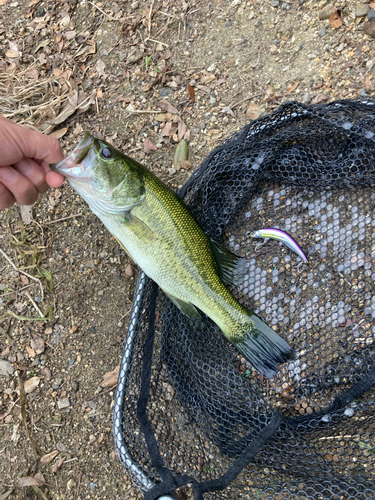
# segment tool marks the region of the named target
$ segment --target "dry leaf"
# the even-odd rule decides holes
[[[20,53],[17,50],[11,49],[5,52],[6,57],[12,58],[16,58],[20,57]]]
[[[24,382],[24,389],[26,394],[28,394],[34,391],[38,386],[40,381],[39,377],[36,377],[36,376],[29,379]]]
[[[54,124],[57,125],[61,123],[74,113],[77,108],[78,102],[78,91],[74,90],[68,100],[68,102],[61,112],[57,117],[55,120]]]
[[[42,52],[39,56],[38,61],[39,59],[39,64],[42,65],[47,63],[47,60],[44,52]]]
[[[36,53],[39,49],[44,47],[48,45],[50,42],[50,40],[48,39],[46,39],[42,41],[35,50],[34,53]]]
[[[189,96],[190,96],[190,97],[193,101],[197,100],[195,98],[195,91],[193,87],[189,84],[187,88]]]
[[[290,93],[294,91],[298,86],[300,82],[298,81],[297,81],[293,84],[289,84],[287,88],[287,93]]]
[[[51,467],[51,471],[54,473],[61,467],[64,462],[66,457],[61,457],[60,459],[56,461],[54,465]]]
[[[157,105],[162,109],[172,114],[178,114],[178,110],[168,101],[167,100],[163,100],[157,103]]]
[[[100,385],[102,387],[110,387],[116,385],[117,383],[118,378],[119,374],[120,364],[116,366],[116,367],[113,371],[105,373],[103,377],[103,380]]]
[[[37,80],[39,76],[39,74],[36,68],[32,68],[28,70],[27,70],[25,74],[27,78],[34,80]]]
[[[65,135],[68,130],[68,127],[67,127],[57,130],[54,131],[49,134],[48,135],[53,137],[57,139],[59,139]]]
[[[34,349],[37,354],[40,354],[44,352],[45,348],[45,343],[43,339],[41,337],[37,336],[32,339],[30,343],[32,348]]]
[[[255,104],[250,104],[246,112],[247,117],[251,119],[252,120],[254,120],[260,117],[264,111],[264,109]]]
[[[21,281],[23,285],[27,285],[29,284],[29,280],[26,275],[21,274],[20,277]]]
[[[17,486],[21,488],[23,487],[32,486],[41,486],[45,484],[45,481],[41,473],[37,473],[35,477],[28,476],[20,477],[18,480]]]
[[[161,132],[161,136],[163,137],[168,136],[170,135],[170,131],[172,127],[172,122],[167,122]]]
[[[21,313],[25,306],[25,304],[21,302],[15,302],[14,305],[18,313]]]
[[[68,41],[74,39],[76,35],[76,31],[66,31],[64,34],[64,38]]]
[[[20,210],[21,214],[22,222],[23,220],[24,225],[29,225],[32,221],[33,220],[32,213],[32,205],[22,205]]]
[[[30,358],[34,358],[36,355],[35,351],[30,346],[26,346],[26,349]]]
[[[336,13],[331,14],[329,18],[329,22],[334,29],[336,29],[342,26],[343,22],[340,16],[339,12],[334,12]]]
[[[52,462],[53,459],[57,456],[59,452],[56,450],[53,451],[47,454],[40,458],[40,464],[45,465],[47,465]]]
[[[153,142],[152,142],[150,138],[147,137],[144,144],[144,151],[147,155],[148,154],[152,152],[157,150],[157,148]]]
[[[106,67],[105,63],[101,60],[98,60],[96,65],[95,68],[98,74],[98,76],[103,78],[104,80],[107,76],[104,72],[105,67]]]
[[[187,130],[187,126],[186,125],[183,121],[184,120],[180,120],[178,124],[178,140],[181,141],[184,137]]]

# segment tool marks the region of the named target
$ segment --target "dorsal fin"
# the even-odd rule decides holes
[[[247,262],[245,258],[238,257],[222,245],[211,239],[212,247],[218,267],[219,275],[224,284],[229,285],[238,285],[242,280],[246,272],[246,267]]]

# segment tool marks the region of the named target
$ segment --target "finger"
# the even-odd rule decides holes
[[[57,139],[51,136],[46,135],[27,129],[26,133],[22,129],[22,133],[19,137],[19,143],[25,157],[38,159],[50,163],[56,163],[62,161],[64,157],[61,147]]]
[[[61,186],[65,179],[66,178],[57,172],[52,171],[48,171],[46,174],[46,181],[50,187],[55,188]]]
[[[42,161],[40,164],[46,173],[46,180],[50,187],[56,188],[58,187],[64,182],[65,178],[63,175],[57,172],[51,170],[50,165],[46,162]]]
[[[1,139],[0,144],[0,165],[9,165],[21,160],[25,157],[29,158],[33,158],[46,161],[47,163],[58,162],[64,158],[61,148],[57,139],[26,128],[14,123],[0,115],[0,135]]]
[[[25,177],[22,175],[15,169],[9,166],[0,167],[0,181],[11,193],[14,197],[17,202],[22,205],[31,205],[37,200],[38,196],[38,192],[34,185]]]
[[[34,161],[26,158],[13,165],[13,167],[30,181],[35,187],[39,193],[43,193],[47,191],[49,187],[45,179],[45,173],[43,169],[39,164]]]
[[[8,189],[1,183],[0,184],[0,210],[11,207],[15,202],[15,198],[14,197]]]

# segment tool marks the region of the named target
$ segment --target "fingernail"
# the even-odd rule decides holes
[[[6,167],[0,167],[0,176],[4,181],[8,182],[12,182],[17,178],[17,174],[13,169]]]
[[[33,163],[29,160],[22,160],[22,161],[18,163],[17,168],[22,174],[26,174],[30,171],[33,166]]]

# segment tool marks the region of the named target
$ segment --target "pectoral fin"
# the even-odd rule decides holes
[[[123,221],[134,233],[138,238],[147,243],[149,243],[156,240],[157,238],[156,234],[152,230],[147,224],[137,217],[129,212],[124,212],[123,217]]]
[[[218,266],[219,275],[224,284],[231,285],[235,285],[242,281],[243,277],[246,272],[246,259],[237,256],[231,252],[226,248],[222,245],[213,240],[211,240],[212,247],[215,257],[216,262]]]
[[[186,315],[192,318],[199,318],[201,317],[198,311],[192,303],[184,301],[164,292],[171,301]]]

